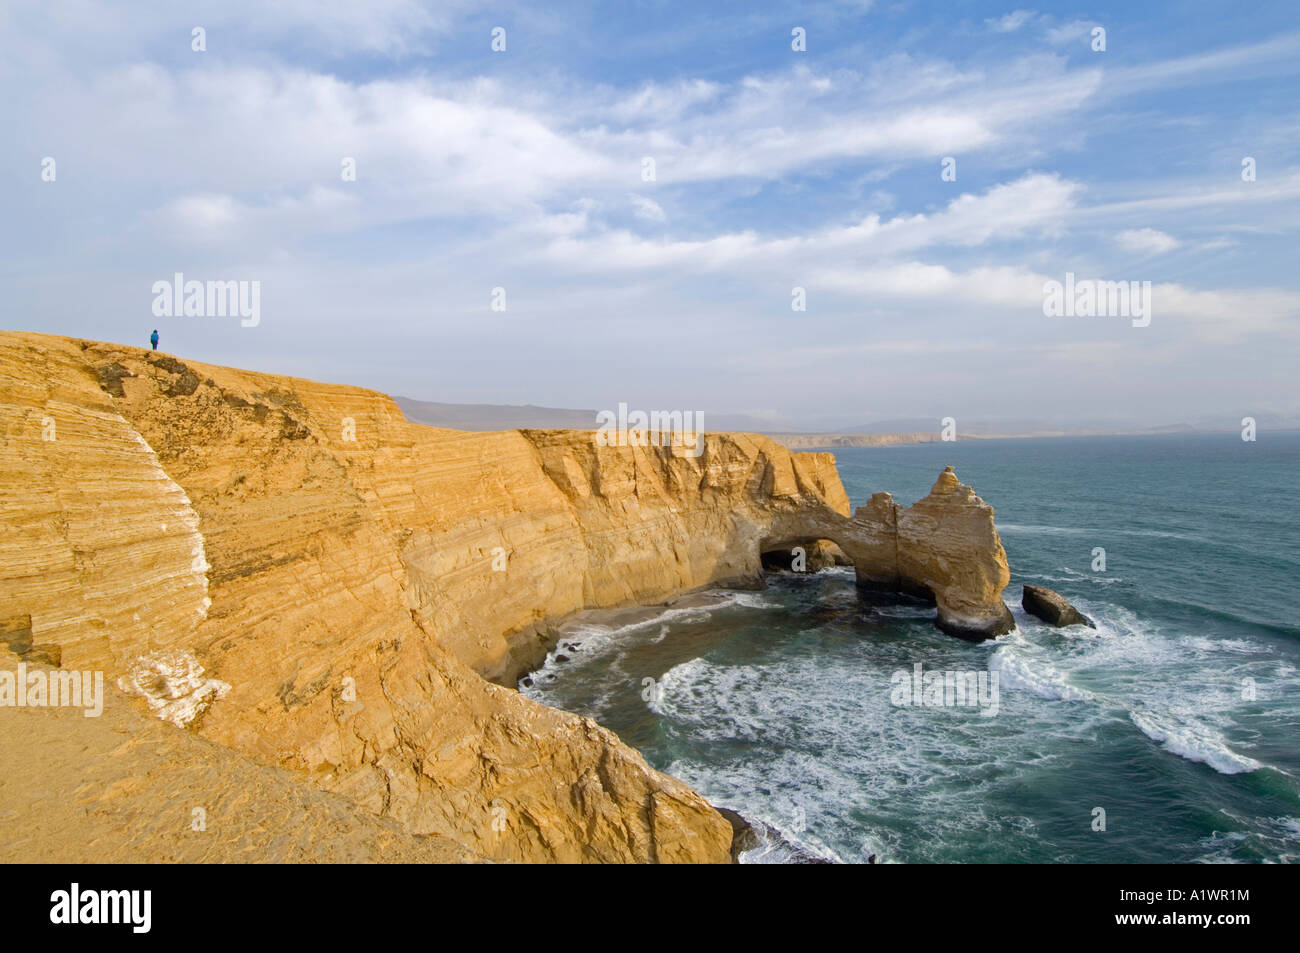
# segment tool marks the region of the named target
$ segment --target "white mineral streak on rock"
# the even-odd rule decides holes
[[[190,545],[190,560],[188,571],[195,584],[201,585],[203,595],[196,610],[199,621],[205,618],[211,603],[208,593],[208,582],[207,573],[211,567],[206,557],[204,539],[199,529],[200,519],[184,489],[172,480],[160,463],[155,452],[142,435],[132,429],[132,434],[141,449],[145,452],[161,486],[159,491],[170,518],[179,522],[179,528],[171,530],[172,536],[179,532],[188,537]],[[168,522],[161,523],[161,531],[167,532]]]
[[[204,678],[204,669],[190,652],[183,650],[163,650],[149,653],[134,660],[127,673],[118,680],[118,687],[125,692],[143,697],[153,712],[161,719],[183,728],[212,704],[227,693],[231,686],[220,680]]]

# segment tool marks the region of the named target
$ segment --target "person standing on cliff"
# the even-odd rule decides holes
[[[150,336],[150,340],[153,350],[157,350],[159,339],[159,333],[157,329],[154,329]]]

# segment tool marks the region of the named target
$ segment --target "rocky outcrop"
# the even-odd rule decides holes
[[[1075,625],[1084,625],[1095,628],[1095,624],[1089,618],[1079,611],[1066,599],[1054,590],[1044,587],[1025,585],[1021,604],[1027,612],[1057,627],[1065,627]]]
[[[994,510],[968,486],[959,482],[951,465],[940,474],[927,497],[905,509],[894,503],[893,523],[897,533],[897,570],[902,589],[928,591],[938,604],[937,625],[946,632],[963,638],[982,639],[1010,631],[1015,623],[1001,596],[1010,578],[1005,552],[994,524]],[[884,501],[869,512],[882,516],[886,527],[891,521],[881,510],[887,508]]]
[[[946,467],[926,497],[907,508],[895,503],[889,493],[877,492],[849,518],[823,507],[810,506],[793,513],[777,513],[765,549],[788,547],[803,539],[823,538],[834,542],[855,565],[858,584],[864,590],[885,593],[904,592],[936,603],[936,625],[947,633],[971,640],[983,640],[1011,630],[1015,623],[1001,596],[1010,576],[1005,553],[994,523],[994,511],[966,485],[959,482],[952,467]]]
[[[989,508],[952,477],[910,510],[877,498],[853,516],[830,454],[795,454],[760,436],[712,433],[698,458],[677,447],[607,447],[576,431],[456,432],[409,424],[389,397],[370,391],[200,364],[138,349],[41,335],[0,333],[0,606],[8,644],[70,669],[94,669],[199,735],[419,835],[436,835],[472,856],[498,860],[726,862],[732,826],[687,785],[658,772],[594,721],[532,703],[506,686],[543,650],[551,623],[579,609],[648,602],[711,585],[757,583],[766,545],[783,534],[835,541],[857,564],[860,579],[924,588],[935,596],[941,620],[979,626],[994,621],[1006,567]]]

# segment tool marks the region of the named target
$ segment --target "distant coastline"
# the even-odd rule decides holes
[[[859,447],[881,447],[936,442],[941,440],[940,418],[902,418],[838,430],[793,429],[773,427],[771,422],[753,415],[704,412],[702,416],[706,432],[756,433],[767,437],[793,451]],[[596,430],[597,411],[525,405],[467,404],[422,401],[404,397],[393,398],[409,422],[447,429],[477,432],[536,429]],[[1082,424],[1068,429],[1033,421],[979,421],[956,427],[956,440],[975,440],[1231,433],[1239,430],[1235,419],[1221,423],[1178,424],[1146,428]],[[1300,420],[1260,414],[1259,427],[1272,432],[1300,431]]]
[[[765,432],[764,435],[791,450],[816,450],[846,447],[877,447],[940,442],[939,433],[833,433],[821,434]],[[958,433],[954,439],[961,441],[975,440],[1080,438],[1134,436],[1182,436],[1238,433],[1236,428],[1209,429],[1191,428],[1161,428],[1144,430],[1078,431],[1048,431],[1021,433]],[[1300,432],[1300,426],[1269,427],[1270,432],[1283,433]]]

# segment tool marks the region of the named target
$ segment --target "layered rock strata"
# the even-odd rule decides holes
[[[950,634],[977,641],[1008,632],[1015,624],[1001,596],[1010,578],[1004,549],[994,523],[994,511],[970,487],[959,482],[952,467],[946,467],[926,497],[907,508],[897,504],[888,492],[877,492],[849,518],[816,506],[775,516],[765,548],[785,547],[797,540],[818,537],[833,541],[855,566],[858,585],[865,590],[888,593],[904,592],[936,603],[936,625]]]
[[[479,858],[521,861],[726,862],[732,826],[688,786],[659,772],[592,720],[543,707],[505,687],[544,643],[549,624],[579,609],[647,602],[710,585],[756,583],[763,551],[778,539],[831,539],[855,562],[863,584],[926,586],[946,624],[996,624],[1007,567],[989,509],[949,472],[926,500],[905,511],[879,496],[853,516],[830,454],[792,453],[762,436],[712,433],[698,458],[677,447],[604,447],[579,431],[456,432],[409,424],[390,398],[371,391],[194,363],[140,349],[33,334],[3,333],[0,347],[0,626],[12,646],[66,669],[96,669],[190,730],[421,835],[435,835]]]

